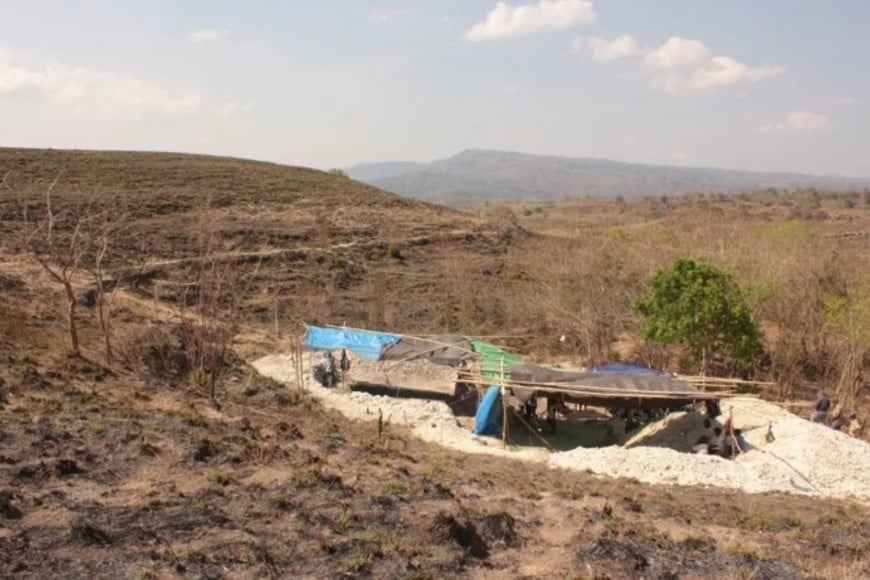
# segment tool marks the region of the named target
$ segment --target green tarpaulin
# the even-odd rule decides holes
[[[521,362],[519,358],[497,346],[477,340],[471,340],[471,344],[475,351],[480,355],[481,375],[488,378],[501,379],[510,379],[510,367]]]

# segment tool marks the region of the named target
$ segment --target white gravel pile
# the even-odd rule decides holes
[[[744,435],[751,448],[732,461],[716,456],[687,454],[663,447],[638,446],[630,448],[614,446],[594,449],[584,448],[553,454],[549,462],[551,466],[572,469],[588,470],[601,475],[626,477],[649,483],[712,486],[737,489],[749,492],[780,491],[834,497],[853,497],[865,500],[870,499],[870,444],[794,415],[772,403],[752,398],[736,398],[723,402],[723,409],[732,408],[735,428],[744,430]],[[770,423],[775,439],[768,444],[764,438]],[[688,437],[696,438],[697,433],[687,433]]]
[[[545,462],[552,467],[588,471],[605,476],[634,478],[651,484],[713,486],[752,492],[787,492],[833,497],[850,497],[870,501],[870,444],[796,416],[771,403],[752,398],[731,399],[723,403],[723,410],[733,409],[734,427],[742,429],[751,449],[733,460],[713,456],[682,453],[670,448],[639,445],[632,447],[581,448],[552,454],[538,448],[503,448],[500,440],[489,437],[478,437],[458,424],[450,408],[444,402],[381,396],[360,392],[350,393],[324,388],[311,380],[309,392],[325,405],[353,419],[376,420],[380,414],[387,423],[409,427],[416,436],[460,451]],[[296,377],[290,356],[271,355],[252,363],[259,373],[279,381],[292,384]],[[765,434],[771,422],[775,439],[772,443],[765,443]],[[412,383],[413,373],[402,378],[404,387],[421,387]],[[372,363],[355,360],[352,370]],[[684,436],[694,438],[689,444],[694,443],[697,433],[687,430]],[[651,425],[649,431],[662,431],[661,425]]]
[[[386,423],[410,428],[414,434],[422,439],[469,453],[479,453],[529,460],[546,461],[547,452],[540,449],[503,449],[501,441],[490,437],[475,436],[466,428],[459,425],[450,407],[444,402],[409,398],[397,398],[360,392],[344,392],[337,389],[326,389],[312,380],[309,384],[309,393],[327,407],[338,411],[349,418],[361,420],[377,420],[380,414]],[[291,357],[282,355],[269,355],[252,363],[259,373],[281,382],[294,384],[296,376]],[[403,386],[420,387],[406,381]],[[304,364],[308,373],[307,355]],[[355,370],[352,363],[351,374]]]

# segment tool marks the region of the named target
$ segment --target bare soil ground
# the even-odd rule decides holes
[[[870,573],[870,531],[867,507],[851,502],[813,500],[775,494],[755,496],[693,488],[660,488],[629,480],[611,480],[492,457],[468,456],[422,442],[396,426],[379,434],[375,424],[349,421],[238,363],[216,405],[185,384],[171,384],[144,371],[111,373],[95,363],[60,355],[39,320],[27,319],[18,327],[30,340],[5,331],[3,341],[0,480],[0,575],[28,578],[299,577],[373,576],[378,577],[659,577],[702,578],[858,577]],[[51,305],[51,289],[28,285],[3,297],[3,311],[36,292]]]
[[[465,275],[481,281],[519,276],[506,255],[536,241],[519,227],[406,200],[319,172],[230,160],[169,155],[0,150],[0,175],[6,175],[0,205],[0,576],[26,578],[478,577],[701,578],[867,577],[870,573],[870,513],[860,503],[772,494],[755,495],[688,487],[665,488],[450,451],[415,439],[401,427],[351,422],[259,374],[242,360],[284,349],[289,324],[302,318],[408,331],[442,331],[462,322],[456,315],[483,308],[478,331],[505,326],[520,328],[529,320],[507,317],[487,304],[445,298]],[[151,289],[125,288],[114,304],[119,360],[108,368],[101,364],[100,336],[94,311],[81,306],[78,316],[84,357],[68,357],[63,293],[30,258],[20,253],[21,201],[39,201],[60,171],[57,200],[93,196],[137,216],[112,259],[118,264],[159,262],[160,277],[183,279],[185,262],[197,256],[191,237],[203,222],[211,225],[222,252],[264,255],[246,307],[233,369],[213,400],[182,378],[167,376],[158,346],[172,343],[175,304],[170,297],[154,301]],[[274,334],[275,308],[283,337]]]

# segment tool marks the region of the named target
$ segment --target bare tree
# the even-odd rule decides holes
[[[93,280],[94,286],[92,293],[104,342],[104,352],[107,365],[111,365],[114,358],[114,350],[112,344],[112,308],[119,288],[123,280],[123,275],[119,273],[114,278],[106,279],[106,262],[113,244],[121,232],[127,228],[128,222],[126,215],[122,212],[111,212],[107,210],[100,214],[101,219],[91,233],[90,241],[91,253],[88,262],[88,270]]]
[[[31,222],[27,204],[24,208],[24,245],[53,280],[62,285],[67,303],[67,320],[71,354],[81,356],[76,317],[77,301],[73,285],[74,276],[79,272],[83,260],[89,249],[89,241],[85,231],[94,216],[87,211],[63,211],[56,215],[52,203],[52,194],[63,172],[61,169],[46,191],[44,212]],[[68,226],[61,231],[56,231],[55,224],[60,219]]]
[[[45,192],[44,203],[33,204],[23,201],[23,226],[21,233],[24,248],[53,280],[63,287],[67,305],[67,324],[71,354],[81,357],[81,345],[76,317],[80,299],[76,294],[76,286],[81,277],[89,274],[96,287],[85,295],[86,304],[95,306],[104,339],[106,363],[111,364],[113,357],[111,330],[111,300],[106,300],[106,293],[117,288],[118,280],[111,281],[111,289],[106,287],[106,266],[114,241],[125,226],[126,222],[116,203],[99,202],[95,197],[67,195],[56,208],[53,195],[63,173],[61,169]]]

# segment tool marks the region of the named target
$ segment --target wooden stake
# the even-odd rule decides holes
[[[555,452],[556,450],[550,443],[527,422],[525,420],[522,415],[514,411],[513,414],[515,416],[528,428],[528,431],[542,441],[549,450]]]
[[[507,444],[508,423],[507,402],[507,390],[505,386],[504,367],[504,354],[501,357],[501,368],[500,372],[501,378],[501,393],[503,408],[503,425],[502,434],[503,448],[506,448]]]

